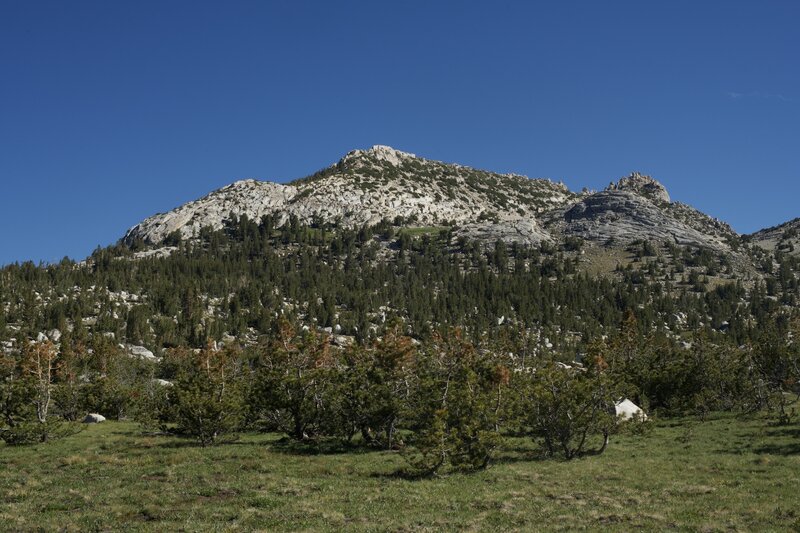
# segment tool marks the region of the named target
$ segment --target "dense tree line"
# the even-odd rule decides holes
[[[533,247],[497,242],[493,247],[454,236],[452,227],[416,235],[387,221],[373,227],[349,229],[319,223],[306,227],[293,217],[283,224],[269,216],[258,222],[235,217],[223,231],[203,230],[197,240],[185,242],[175,233],[164,242],[178,248],[168,257],[131,258],[144,243],[98,249],[84,265],[65,260],[58,264],[39,267],[29,263],[8,266],[0,271],[0,294],[5,305],[0,311],[0,338],[35,338],[38,332],[56,328],[86,338],[93,332],[113,333],[118,340],[155,347],[204,346],[208,339],[221,340],[226,333],[240,339],[269,332],[278,316],[300,320],[309,326],[332,327],[363,342],[380,334],[385,324],[396,318],[403,320],[408,334],[424,340],[441,326],[462,326],[472,337],[497,329],[498,323],[511,321],[524,328],[537,328],[553,343],[582,351],[593,338],[616,326],[627,311],[635,314],[642,333],[668,328],[674,332],[708,327],[725,331],[738,345],[756,338],[761,327],[781,309],[791,308],[797,300],[797,258],[781,254],[764,262],[769,271],[764,281],[747,288],[733,280],[708,289],[703,283],[712,267],[724,269],[725,258],[714,258],[708,251],[684,249],[670,245],[664,253],[678,256],[669,271],[661,256],[634,268],[634,262],[610,277],[593,277],[578,268],[580,241],[565,243],[561,248],[548,243]],[[653,243],[631,248],[646,261],[654,251]],[[122,294],[136,296],[136,300],[120,301]],[[9,324],[22,329],[12,335]]]

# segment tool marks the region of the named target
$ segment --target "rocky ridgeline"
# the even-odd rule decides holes
[[[800,255],[800,218],[796,218],[783,224],[761,230],[749,236],[755,244],[762,248],[770,251],[775,250],[794,255]]]
[[[333,165],[311,176],[286,184],[249,180],[239,181],[171,211],[153,216],[130,229],[124,238],[127,243],[140,238],[152,244],[159,244],[171,233],[178,230],[185,239],[196,236],[204,225],[219,230],[231,213],[258,221],[265,213],[277,216],[280,224],[293,214],[306,224],[316,221],[338,222],[349,227],[376,224],[381,220],[402,217],[410,226],[456,225],[458,234],[489,241],[499,239],[529,243],[559,240],[571,235],[595,242],[621,244],[640,239],[708,247],[727,253],[738,236],[730,227],[686,205],[672,202],[666,188],[653,178],[637,173],[624,177],[599,193],[576,195],[560,183],[510,174],[501,174],[426,159],[385,146],[375,146],[367,150],[354,150]]]
[[[430,226],[453,223],[466,233],[493,239],[500,238],[533,242],[550,239],[550,235],[539,227],[536,215],[550,208],[562,205],[575,196],[563,185],[544,179],[529,179],[523,176],[494,173],[427,160],[382,145],[369,149],[352,151],[336,164],[312,176],[287,184],[247,180],[239,181],[171,211],[153,216],[130,229],[124,239],[127,243],[139,237],[150,243],[159,243],[172,232],[179,231],[183,237],[195,237],[203,226],[220,229],[231,213],[257,220],[266,214],[276,215],[283,221],[293,214],[306,224],[316,220],[337,221],[346,226],[374,225],[382,219],[400,217],[413,220],[415,225]]]

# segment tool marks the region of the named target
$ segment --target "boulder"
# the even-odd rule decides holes
[[[623,420],[629,420],[636,417],[640,417],[642,420],[646,420],[647,416],[641,408],[628,399],[627,398],[620,401],[615,404],[615,414]]]
[[[333,335],[331,339],[331,343],[335,346],[344,347],[348,347],[354,344],[356,341],[355,337],[351,336],[341,335]]]
[[[126,345],[120,345],[120,347],[126,351],[131,357],[137,357],[137,358],[155,362],[159,360],[150,350],[143,346],[140,346],[128,344]]]
[[[96,423],[102,423],[106,421],[105,417],[99,414],[95,413],[90,413],[83,419],[83,423],[93,424]]]

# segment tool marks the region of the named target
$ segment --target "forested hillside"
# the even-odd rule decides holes
[[[599,276],[592,268],[604,252],[578,238],[532,246],[497,241],[491,245],[454,236],[452,227],[407,227],[397,220],[355,230],[331,225],[305,226],[294,217],[280,227],[270,215],[257,222],[236,217],[221,230],[204,230],[198,239],[183,242],[176,232],[155,248],[140,242],[99,249],[85,261],[38,267],[29,263],[4,267],[1,275],[3,340],[34,338],[55,328],[82,338],[98,333],[132,344],[143,344],[156,350],[173,346],[202,347],[209,340],[235,340],[246,344],[269,332],[279,317],[361,340],[381,336],[384,325],[400,319],[406,333],[422,340],[441,327],[462,326],[474,337],[505,327],[536,331],[561,350],[579,353],[594,337],[614,331],[627,311],[636,315],[641,333],[660,332],[677,340],[684,332],[705,328],[738,345],[756,338],[768,323],[785,329],[798,298],[798,259],[789,255],[760,253],[761,274],[746,281],[735,275],[729,257],[704,248],[638,241],[618,251],[612,271]]]

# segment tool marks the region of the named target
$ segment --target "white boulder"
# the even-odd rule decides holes
[[[106,421],[105,417],[99,414],[95,413],[90,413],[83,419],[83,423],[88,423],[92,424],[97,423],[102,423]]]
[[[351,336],[341,335],[333,335],[331,339],[331,343],[335,346],[344,347],[348,347],[354,344],[356,341],[355,337]]]
[[[143,346],[140,346],[128,344],[126,345],[120,345],[121,348],[125,350],[128,355],[142,359],[155,362],[160,359],[154,355],[152,351]]]
[[[629,420],[633,418],[641,418],[641,420],[646,420],[647,416],[641,408],[628,399],[627,398],[620,401],[615,404],[615,415],[624,420]]]

